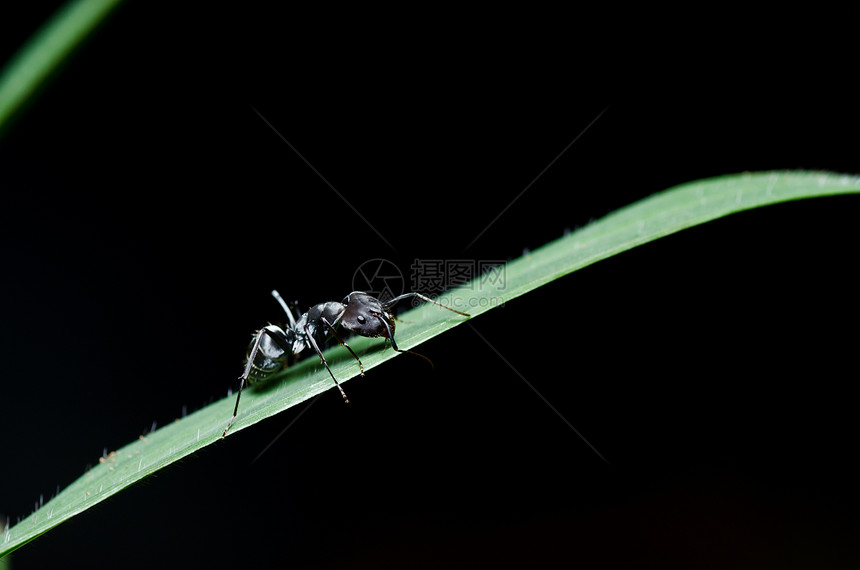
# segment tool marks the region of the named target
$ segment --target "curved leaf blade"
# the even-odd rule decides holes
[[[71,54],[74,50],[111,12],[118,5],[120,0],[75,0],[67,3],[50,18],[10,60],[0,72],[0,133],[6,123],[20,107],[32,100],[32,96],[37,90]]]
[[[439,301],[476,316],[545,284],[596,262],[678,231],[744,210],[794,200],[841,194],[860,193],[860,177],[802,171],[757,173],[723,176],[681,185],[636,202],[506,265],[504,283],[480,277],[470,284],[444,294]],[[166,466],[218,440],[232,413],[234,398],[227,397],[116,451],[23,521],[0,535],[0,556],[7,554],[57,525]],[[232,434],[334,387],[327,372],[311,356],[269,381],[245,390],[239,416],[231,429]],[[463,317],[426,303],[404,315],[405,324],[398,328],[398,345],[409,349],[466,321]],[[379,339],[354,338],[350,342],[368,370],[398,355],[392,350],[379,350]],[[343,382],[358,375],[357,367],[349,355],[337,347],[326,355],[336,376]]]

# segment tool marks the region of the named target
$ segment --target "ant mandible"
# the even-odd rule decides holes
[[[291,355],[298,355],[311,346],[331,376],[345,402],[349,402],[346,394],[329,367],[321,349],[329,335],[350,352],[359,365],[360,374],[364,377],[364,370],[360,359],[338,333],[336,327],[340,325],[356,335],[373,338],[383,337],[389,340],[393,349],[398,352],[411,352],[398,348],[394,338],[395,328],[395,317],[389,310],[398,302],[407,298],[416,297],[466,317],[470,315],[439,303],[419,293],[411,292],[383,302],[367,293],[354,290],[340,302],[324,302],[312,307],[297,320],[278,292],[274,289],[271,293],[287,314],[290,326],[283,328],[271,324],[256,332],[250,345],[233,415],[220,438],[224,439],[237,416],[242,389],[248,384],[266,379],[279,370]]]

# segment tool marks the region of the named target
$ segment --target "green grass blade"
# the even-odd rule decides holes
[[[74,0],[66,4],[51,17],[9,61],[0,73],[0,133],[5,124],[24,103],[29,101],[32,94],[71,53],[74,49],[111,11],[120,0]]]
[[[490,276],[444,294],[441,300],[450,306],[469,312],[473,317],[553,280],[611,256],[684,229],[740,211],[792,200],[839,194],[860,193],[860,177],[811,172],[770,172],[725,176],[684,184],[642,200],[507,264],[503,282]],[[225,398],[126,446],[114,453],[24,520],[0,536],[0,555],[10,552],[59,524],[162,468],[218,440],[232,412],[234,398]],[[244,391],[239,415],[231,434],[334,387],[328,374],[312,356],[274,378]],[[406,350],[468,320],[426,303],[403,316],[404,324],[398,327],[398,344]],[[379,339],[354,338],[349,344],[358,352],[369,351],[361,357],[368,370],[397,355],[391,350],[382,350]],[[327,356],[338,379],[357,377],[357,366],[347,352],[336,346]]]

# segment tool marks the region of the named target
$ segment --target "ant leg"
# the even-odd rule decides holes
[[[246,386],[252,367],[260,346],[263,335],[266,334],[271,338],[283,349],[288,353],[291,349],[281,336],[283,333],[279,328],[270,325],[257,332],[253,347],[248,356],[244,371],[240,378],[241,381],[235,405],[233,414],[227,426],[222,434],[221,439],[225,438],[228,431],[237,417],[239,404],[243,388]]]
[[[435,366],[431,360],[427,357],[419,353],[403,349],[398,348],[392,332],[390,328],[387,323],[383,319],[383,323],[388,333],[387,337],[391,344],[393,350],[401,353],[405,353],[424,359],[435,371]]]
[[[413,297],[417,297],[426,302],[432,303],[436,305],[466,317],[470,317],[470,315],[442,304],[428,297],[416,292],[411,292],[399,296],[383,303],[383,308],[388,309],[401,300]]]
[[[304,331],[310,343],[320,358],[336,385],[340,391],[345,403],[349,403],[349,401],[346,394],[330,369],[328,364],[314,338],[310,332],[306,324]]]
[[[272,290],[271,294],[278,302],[286,313],[290,323],[290,328],[295,329],[296,325],[296,321],[293,315],[288,306],[281,296],[277,290]]]
[[[360,373],[363,378],[364,376],[364,372],[363,365],[359,357],[355,353],[349,345],[344,341],[336,331],[333,326],[325,317],[321,317],[322,322],[328,327],[329,331],[339,343],[342,346],[348,350],[358,363],[360,369]]]

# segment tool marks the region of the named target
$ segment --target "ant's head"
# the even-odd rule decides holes
[[[383,307],[378,299],[364,292],[352,292],[343,299],[342,303],[345,309],[340,319],[340,324],[349,331],[364,337],[381,337],[392,338],[395,330],[395,326],[392,317]]]

